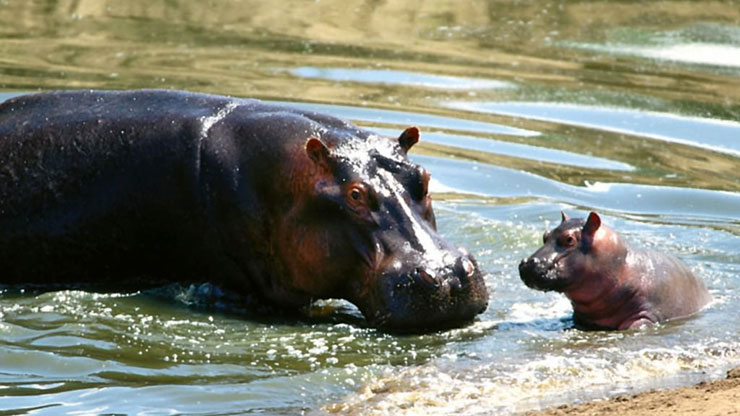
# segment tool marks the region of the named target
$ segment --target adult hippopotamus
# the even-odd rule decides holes
[[[591,212],[587,219],[570,219],[563,212],[561,225],[543,235],[544,245],[531,256],[519,264],[520,277],[527,286],[538,290],[563,292],[573,304],[575,324],[581,327],[597,329],[628,329],[689,316],[697,312],[712,299],[702,280],[696,277],[686,266],[673,256],[655,251],[638,249],[629,245],[613,230],[602,224],[599,214]]]
[[[328,115],[253,100],[175,91],[145,90],[124,92],[78,91],[43,93],[17,97],[0,104],[0,284],[33,286],[38,288],[81,287],[101,291],[130,291],[170,282],[207,282],[287,308],[298,308],[320,298],[343,298],[355,304],[373,326],[390,330],[422,330],[452,326],[472,319],[487,307],[487,292],[479,265],[469,253],[444,241],[438,234],[428,188],[430,173],[407,159],[407,152],[420,138],[416,127],[407,128],[398,138],[383,137]]]

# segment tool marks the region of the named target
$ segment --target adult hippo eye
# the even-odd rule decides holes
[[[548,238],[549,238],[550,234],[550,232],[549,231],[545,231],[543,234],[543,243],[546,243]]]
[[[354,200],[359,202],[362,198],[362,194],[360,190],[355,188],[353,188],[350,193],[351,198]]]
[[[361,184],[357,184],[359,185],[354,185],[349,188],[347,193],[348,197],[348,202],[351,206],[355,206],[355,207],[359,206],[364,205],[365,201],[366,190],[364,188]]]
[[[369,188],[363,184],[359,183],[350,187],[347,192],[347,202],[350,207],[357,211],[362,211],[366,210],[375,211],[379,210],[379,202],[376,194],[372,188]]]

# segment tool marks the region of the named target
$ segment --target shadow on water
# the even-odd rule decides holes
[[[533,329],[543,331],[562,331],[576,328],[572,317],[565,317],[561,318],[539,318],[526,322],[502,322],[495,325],[494,328],[499,331],[520,331],[529,329]]]

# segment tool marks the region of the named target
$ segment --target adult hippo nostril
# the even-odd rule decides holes
[[[413,274],[413,276],[416,282],[420,283],[426,287],[430,289],[435,289],[435,290],[439,288],[439,281],[431,274],[427,272],[421,268],[417,268]]]
[[[466,258],[462,260],[463,265],[463,269],[465,272],[465,276],[469,278],[472,277],[476,270],[476,268],[473,264],[469,259]]]
[[[449,286],[451,290],[455,292],[460,291],[464,289],[464,285],[462,279],[456,276],[451,276],[447,281]]]
[[[476,265],[473,262],[470,257],[466,255],[458,258],[455,264],[455,275],[459,277],[461,281],[466,282],[473,277],[477,269]]]

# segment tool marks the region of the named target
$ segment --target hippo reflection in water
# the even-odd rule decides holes
[[[472,255],[439,237],[428,191],[429,172],[408,160],[407,152],[418,140],[418,129],[408,128],[396,139],[382,137],[334,117],[256,101],[192,93],[154,90],[122,92],[83,91],[45,93],[16,97],[0,105],[0,284],[42,288],[77,287],[107,291],[129,291],[170,282],[207,282],[287,308],[298,308],[320,298],[344,298],[358,306],[371,325],[390,330],[422,330],[453,326],[472,319],[487,307],[487,293],[481,273]]]

